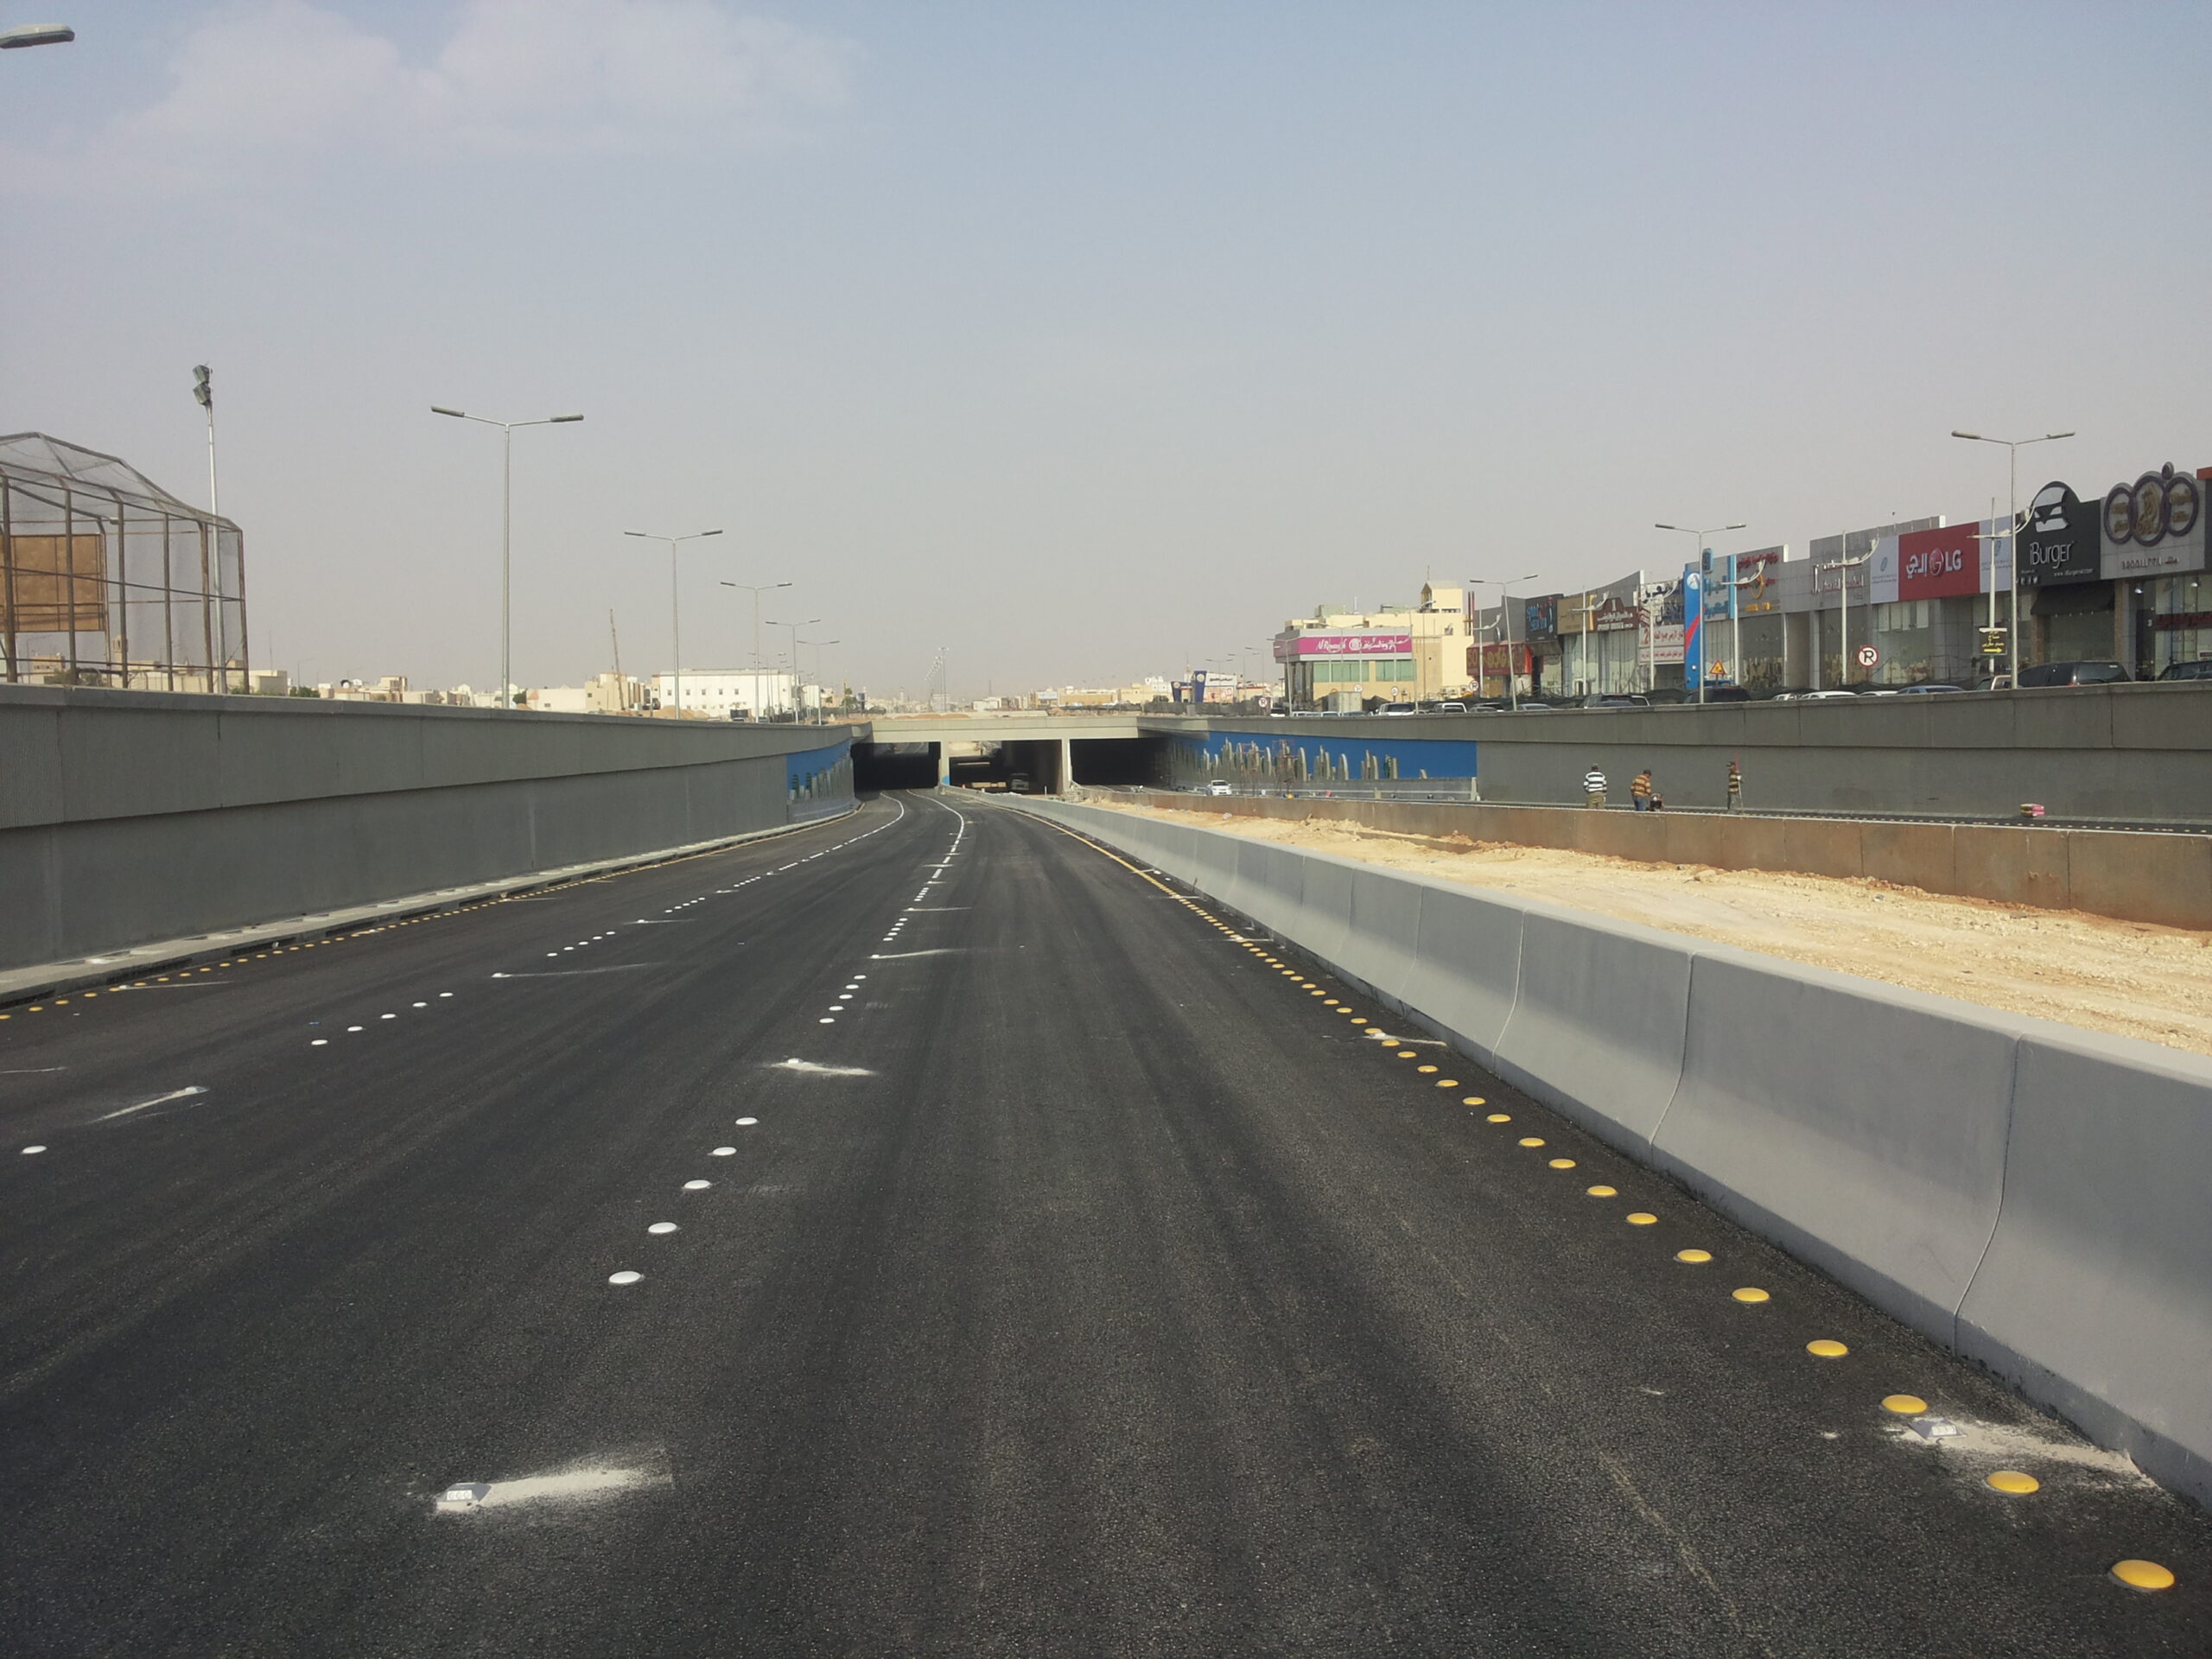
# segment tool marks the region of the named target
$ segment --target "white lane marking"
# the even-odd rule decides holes
[[[934,948],[907,952],[895,953],[871,953],[869,960],[899,960],[950,954],[963,954],[965,948]]]
[[[676,925],[656,918],[638,918],[633,925]]]
[[[834,1017],[824,1016],[819,1020],[818,1023],[824,1025],[833,1024],[836,1022]]]
[[[348,1033],[359,1033],[365,1030],[365,1027],[355,1025],[357,1026],[349,1026],[346,1029]]]
[[[4,1071],[0,1071],[0,1075],[27,1075],[59,1072],[67,1068],[60,1066],[41,1068],[26,1068]]]
[[[395,1014],[387,1013],[378,1016],[383,1020],[392,1020],[399,1017]]]
[[[316,1039],[311,1040],[310,1046],[318,1046],[327,1045],[328,1039]]]
[[[426,1008],[429,1005],[427,1001],[417,1001],[411,1004],[414,1008]]]
[[[767,1069],[783,1070],[810,1075],[840,1077],[871,1077],[876,1075],[873,1071],[864,1068],[818,1064],[794,1058],[771,1065]]]
[[[105,1114],[91,1121],[94,1122],[102,1122],[136,1113],[179,1099],[202,1095],[208,1092],[205,1086],[192,1085]]]
[[[710,1181],[702,1179],[696,1179],[683,1183],[683,1191],[699,1191],[708,1189],[711,1185]]]
[[[21,1151],[22,1155],[29,1155],[41,1154],[48,1150],[45,1144],[33,1144],[23,1147]]]
[[[734,1123],[740,1127],[756,1126],[759,1121],[757,1117],[747,1116],[735,1119]]]
[[[722,1146],[713,1148],[710,1155],[720,1157],[734,1156],[737,1149],[733,1146]]]
[[[610,1275],[607,1281],[612,1285],[625,1286],[639,1282],[643,1277],[642,1274],[634,1270],[620,1270]]]
[[[440,999],[451,998],[454,994],[448,992],[438,993]]]
[[[910,913],[933,913],[954,912],[963,912],[972,907],[965,906],[910,906]]]
[[[556,1473],[501,1482],[454,1482],[441,1491],[434,1501],[436,1514],[463,1514],[480,1510],[595,1497],[618,1491],[673,1486],[664,1452],[658,1449],[648,1467],[620,1467],[595,1464]],[[610,1283],[635,1283],[641,1276],[632,1271],[612,1274]]]
[[[489,976],[494,980],[583,976],[616,972],[631,971],[663,965],[657,963],[636,963],[612,964],[584,969],[562,970],[542,970],[532,972],[512,973],[496,971]]]
[[[664,1235],[672,1233],[678,1230],[677,1224],[671,1222],[657,1222],[649,1225],[646,1230],[651,1235]]]

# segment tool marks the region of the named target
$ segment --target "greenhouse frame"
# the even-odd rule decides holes
[[[242,534],[235,524],[180,500],[117,458],[35,432],[0,437],[0,637],[6,681],[180,691],[246,691],[250,685]]]

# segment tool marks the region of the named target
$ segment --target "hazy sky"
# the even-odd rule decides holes
[[[1160,3],[830,3],[757,10],[707,1],[6,0],[0,22],[67,21],[78,42],[0,56],[0,431],[40,429],[121,455],[189,500],[207,487],[191,365],[216,367],[226,510],[245,527],[257,656],[307,673],[490,683],[497,670],[499,434],[429,415],[432,402],[514,418],[582,410],[585,423],[516,436],[516,671],[524,683],[570,683],[607,665],[610,607],[631,672],[666,665],[667,560],[624,529],[726,531],[686,556],[685,660],[732,665],[750,655],[749,601],[715,582],[796,581],[769,613],[823,621],[832,673],[912,691],[944,645],[958,695],[1225,664],[1319,601],[1407,601],[1423,579],[1540,573],[1557,588],[1679,565],[1688,543],[1649,524],[1748,520],[1747,547],[1921,512],[1977,517],[2005,486],[2004,454],[1944,435],[2081,429],[2023,462],[2023,495],[2051,475],[2094,491],[2159,462],[2210,463],[2212,45],[2201,5]]]

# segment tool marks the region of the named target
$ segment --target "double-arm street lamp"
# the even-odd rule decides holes
[[[2020,524],[2017,505],[2017,449],[2039,442],[2062,440],[2076,435],[2071,431],[2051,433],[2021,440],[2004,440],[1955,429],[1949,435],[1959,439],[2001,445],[2008,449],[2009,474],[2007,538],[2012,565],[2011,590],[2007,634],[2008,676],[2012,689],[2018,689],[2018,604],[2019,562],[2016,545]],[[1995,595],[1993,561],[1993,557],[1991,598],[1991,626],[1994,626]]]
[[[790,630],[791,638],[791,654],[793,684],[792,692],[794,721],[798,720],[802,712],[799,707],[798,664],[798,629],[821,622],[823,619],[818,617],[788,622],[770,622],[766,626]]]
[[[761,614],[760,596],[764,592],[791,588],[794,584],[790,581],[757,585],[739,583],[724,581],[719,585],[747,592],[753,595],[753,664],[756,673],[765,670],[760,646]]]
[[[1505,657],[1504,670],[1510,708],[1517,713],[1517,677],[1511,656],[1513,642],[1509,590],[1512,586],[1539,580],[1538,573],[1530,573],[1519,577],[1503,579],[1469,579],[1468,585],[1471,590],[1486,585],[1497,587],[1500,591],[1500,625],[1503,632]]]
[[[818,691],[826,692],[826,671],[823,653],[826,647],[841,645],[842,639],[801,641],[794,637],[794,647],[800,644],[810,645],[817,649],[817,665]],[[824,724],[826,721],[822,696],[818,695],[817,707],[817,725]]]
[[[674,661],[672,668],[674,716],[679,721],[682,715],[681,696],[680,594],[677,557],[678,545],[683,542],[721,535],[722,531],[718,528],[677,536],[668,536],[632,530],[623,532],[627,537],[664,542],[668,546],[671,560],[671,636]]]
[[[585,417],[578,413],[524,421],[505,422],[467,414],[457,409],[432,405],[434,414],[499,427],[503,433],[503,473],[500,686],[498,696],[499,708],[512,709],[512,683],[511,675],[511,565],[512,432],[520,427],[581,422]]]
[[[1700,559],[1705,550],[1704,538],[1709,536],[1747,528],[1742,522],[1716,527],[1699,528],[1656,523],[1654,527],[1675,533],[1687,533],[1694,537]],[[1701,646],[1696,698],[1700,704],[1704,702],[1707,678]],[[1735,683],[1741,684],[1741,663],[1731,662],[1730,671]],[[1730,593],[1730,615],[1732,621],[1736,614],[1737,596],[1732,586]],[[1731,651],[1735,652],[1740,642],[1739,632],[1732,637]],[[1703,636],[1702,616],[1698,626],[1701,640]]]

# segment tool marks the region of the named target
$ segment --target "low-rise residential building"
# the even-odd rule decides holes
[[[1417,701],[1455,695],[1470,685],[1469,634],[1465,589],[1425,583],[1416,606],[1359,610],[1321,605],[1310,618],[1291,620],[1274,639],[1274,658],[1283,666],[1287,701],[1293,709],[1315,708],[1329,699],[1351,696],[1364,700]]]

